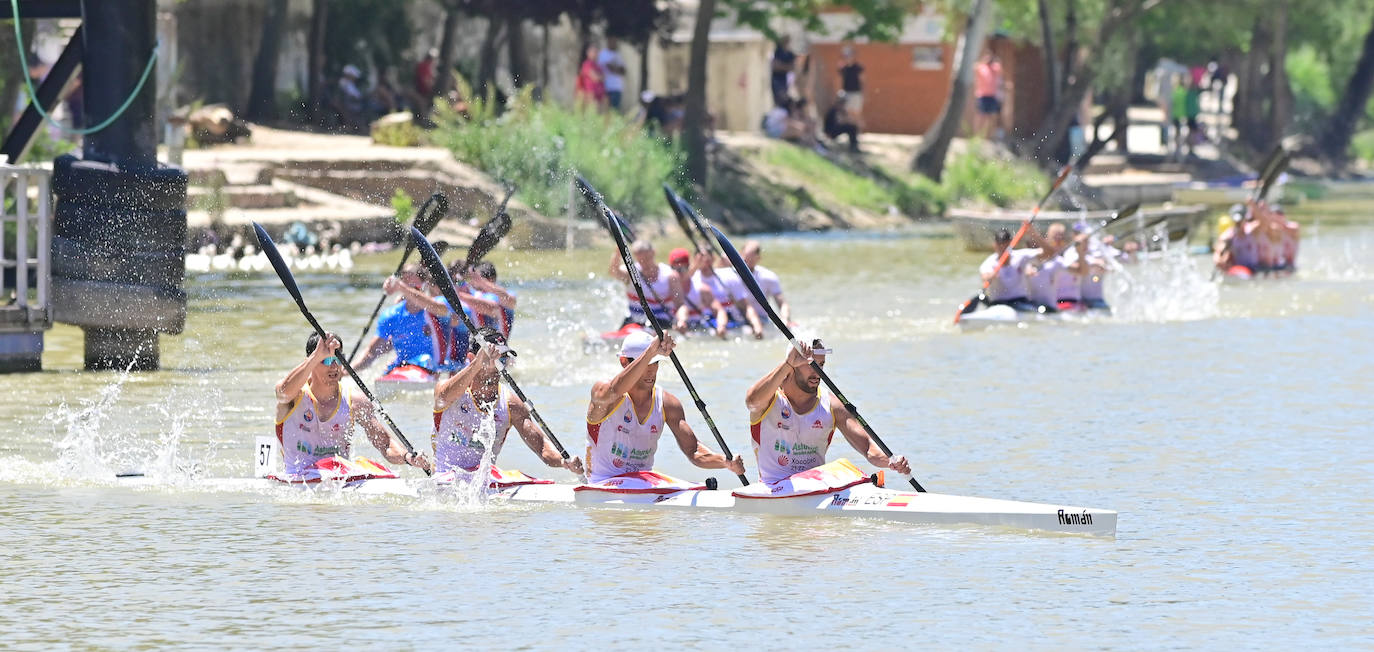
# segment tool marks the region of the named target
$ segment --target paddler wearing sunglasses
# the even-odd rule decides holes
[[[549,467],[566,469],[579,476],[584,472],[581,458],[572,457],[565,461],[554,445],[534,420],[527,405],[502,382],[497,363],[511,354],[502,335],[492,327],[480,327],[473,339],[467,365],[453,376],[436,384],[434,395],[435,430],[433,437],[436,471],[442,473],[452,471],[456,473],[478,471],[489,448],[493,467],[511,426],[515,427],[525,444]]]
[[[832,350],[826,347],[820,338],[799,338],[802,350],[789,346],[785,360],[749,388],[745,399],[750,414],[751,436],[756,455],[760,482],[771,485],[825,464],[827,451],[835,430],[839,430],[852,447],[876,467],[893,470],[904,475],[910,474],[910,463],[901,455],[887,456],[835,395],[821,389],[821,377],[809,363],[812,359],[822,368]]]
[[[407,453],[404,445],[394,439],[378,419],[373,404],[360,392],[344,390],[341,380],[344,374],[338,337],[330,333],[323,347],[317,333],[311,333],[305,344],[306,357],[276,385],[276,429],[287,476],[293,479],[307,480],[318,476],[318,462],[330,457],[349,458],[352,428],[360,425],[370,441],[389,463],[409,465],[432,471],[431,462],[419,453]]]
[[[659,439],[665,430],[670,430],[679,447],[693,465],[705,469],[727,469],[736,474],[744,474],[743,460],[737,454],[730,460],[703,445],[687,422],[682,402],[675,396],[655,386],[659,356],[668,356],[674,349],[674,339],[665,333],[661,339],[641,329],[624,338],[619,354],[621,369],[613,378],[594,384],[591,393],[591,400],[587,411],[588,439],[587,457],[589,482],[594,484],[620,476],[652,471]]]

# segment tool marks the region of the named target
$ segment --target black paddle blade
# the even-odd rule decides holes
[[[691,243],[694,250],[702,251],[702,246],[698,240],[698,235],[693,228],[684,212],[680,199],[666,183],[663,186],[664,193],[671,210],[677,222]]]
[[[1264,200],[1271,189],[1273,184],[1286,168],[1291,160],[1291,154],[1285,152],[1276,162],[1269,173],[1263,180],[1256,198],[1258,200]]]
[[[1131,216],[1138,212],[1140,208],[1140,203],[1134,203],[1117,212],[1111,219],[1113,221],[1123,219]]]
[[[431,232],[447,213],[449,208],[448,199],[441,193],[435,193],[423,204],[412,225],[426,235]]]
[[[444,296],[449,301],[450,311],[458,315],[470,333],[475,333],[477,329],[461,306],[461,302],[453,285],[452,280],[438,253],[424,235],[417,228],[411,227],[410,236],[411,245],[420,253],[422,265],[427,269]]]
[[[502,209],[480,229],[468,251],[465,261],[465,269],[471,267],[481,261],[511,229],[512,220],[509,214]]]
[[[296,303],[304,308],[302,296],[293,275],[274,242],[261,225],[253,221],[253,226],[260,248],[268,258],[272,266],[290,295]]]

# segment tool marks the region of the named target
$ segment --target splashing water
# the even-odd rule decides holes
[[[1199,271],[1197,261],[1190,256],[1184,248],[1176,247],[1151,254],[1135,265],[1115,264],[1111,275],[1107,279],[1107,292],[1116,318],[1121,321],[1140,322],[1190,321],[1213,318],[1219,315],[1219,286]]]

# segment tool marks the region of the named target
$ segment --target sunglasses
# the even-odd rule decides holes
[[[342,364],[340,357],[336,356],[330,356],[321,361],[321,365],[330,366]]]

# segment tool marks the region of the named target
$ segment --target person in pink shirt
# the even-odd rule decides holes
[[[598,61],[599,48],[594,44],[589,44],[586,49],[584,59],[581,65],[575,88],[575,99],[579,102],[586,103],[600,111],[606,105],[606,92],[603,73]]]
[[[993,52],[987,51],[975,69],[974,90],[977,103],[974,122],[974,131],[977,136],[986,138],[993,134],[993,130],[1000,125],[1000,117],[1002,106],[1001,98],[1004,85],[1003,70],[1000,60]]]

